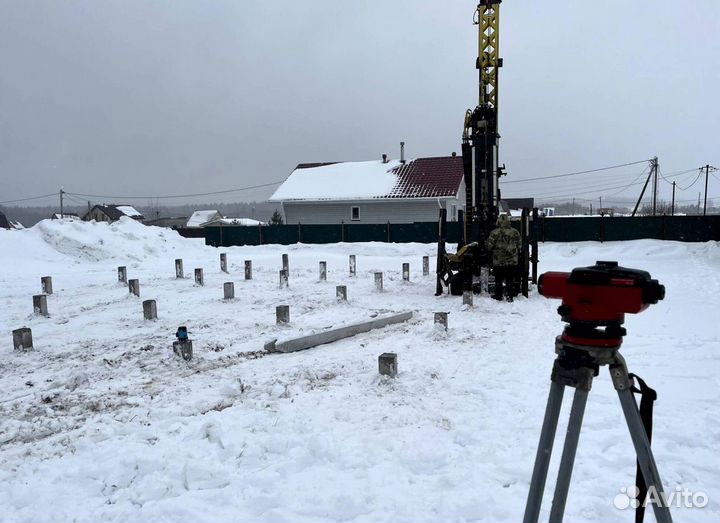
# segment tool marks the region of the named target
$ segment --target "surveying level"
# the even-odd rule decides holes
[[[566,325],[561,335],[556,338],[556,356],[551,376],[551,386],[537,452],[523,522],[537,523],[540,510],[565,387],[571,387],[575,389],[550,515],[550,523],[562,523],[584,413],[593,378],[598,375],[599,367],[607,365],[623,411],[636,453],[638,470],[636,477],[639,504],[635,520],[641,522],[644,515],[643,502],[650,486],[659,494],[660,502],[653,505],[657,523],[671,523],[672,520],[650,444],[652,409],[655,393],[638,377],[628,373],[626,363],[619,351],[625,331],[622,326],[625,313],[639,313],[664,298],[665,288],[645,271],[619,267],[617,262],[599,262],[594,266],[574,269],[571,273],[549,272],[540,276],[537,289],[545,297],[563,299],[558,311]],[[640,392],[643,396],[639,410],[632,392]],[[640,390],[634,387],[634,378],[640,385]]]

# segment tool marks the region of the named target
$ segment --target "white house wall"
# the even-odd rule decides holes
[[[283,202],[283,209],[285,216],[285,223],[290,224],[300,223],[305,224],[364,223],[397,223],[434,222],[438,220],[438,210],[439,210],[438,199],[418,200],[398,200],[369,200],[339,202],[335,201],[319,202]],[[457,215],[450,217],[453,204],[456,210],[462,210],[464,203],[464,193],[462,198],[445,198],[439,200],[448,212],[448,219],[452,221],[457,220]],[[351,220],[351,209],[354,205],[360,208],[360,220]]]

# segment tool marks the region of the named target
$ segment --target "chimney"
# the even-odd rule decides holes
[[[401,164],[405,164],[405,160],[404,151],[405,142],[401,140],[400,145],[400,160]]]
[[[382,162],[383,164],[388,163],[388,161],[387,154],[382,154]]]

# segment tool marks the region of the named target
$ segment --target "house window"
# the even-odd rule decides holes
[[[351,207],[351,220],[355,221],[359,221],[360,219],[360,208],[356,206],[352,206],[354,207]]]

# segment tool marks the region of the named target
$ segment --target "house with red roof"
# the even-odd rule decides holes
[[[449,221],[457,220],[459,211],[465,208],[465,189],[462,157],[452,156],[421,158],[406,161],[383,159],[378,161],[311,163],[299,164],[268,200],[282,204],[286,224],[305,224],[368,223],[373,224],[427,222],[437,221],[440,207],[446,209]]]

